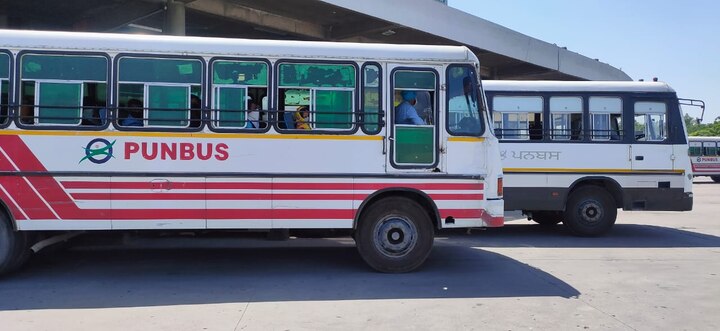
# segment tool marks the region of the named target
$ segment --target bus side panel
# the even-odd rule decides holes
[[[311,177],[307,178],[295,177],[288,178],[272,178],[272,227],[278,229],[347,229],[352,228],[355,215],[353,207],[353,178],[323,178]]]

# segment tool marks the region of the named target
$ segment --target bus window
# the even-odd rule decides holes
[[[450,65],[447,71],[448,101],[447,108],[447,129],[450,134],[469,135],[480,135],[482,132],[479,109],[480,105],[478,94],[477,76],[472,67],[468,66]]]
[[[689,147],[688,154],[690,156],[702,156],[703,154],[703,147],[701,142],[689,141],[688,143]]]
[[[0,125],[6,124],[8,120],[9,94],[9,80],[10,64],[10,60],[9,56],[5,53],[0,53]]]
[[[118,60],[118,125],[125,127],[141,126],[156,127],[191,127],[191,121],[198,127],[200,122],[200,112],[191,110],[193,96],[197,99],[195,107],[201,104],[202,65],[201,60],[179,59],[143,58],[124,56]],[[142,112],[138,112],[137,101],[142,101]]]
[[[512,140],[541,140],[543,133],[543,122],[542,118],[543,106],[543,101],[542,97],[536,96],[495,96],[493,99],[493,115],[496,131],[497,138]]]
[[[268,122],[266,105],[263,105],[262,100],[268,96],[268,63],[256,61],[237,61],[223,60],[212,62],[213,84],[212,120],[211,125],[216,128],[243,128],[254,129],[265,128]]]
[[[580,140],[582,137],[582,114],[583,110],[582,103],[582,98],[578,97],[550,97],[551,137],[554,140]]]
[[[356,70],[354,66],[349,64],[292,63],[281,63],[279,67],[278,99],[279,121],[280,129],[340,130],[349,130],[353,128],[353,115],[356,81]],[[300,111],[307,107],[309,111]]]
[[[21,59],[21,97],[20,124],[51,125],[103,125],[107,115],[107,83],[108,59],[102,56],[78,55],[22,54]]]
[[[382,100],[380,83],[382,79],[382,70],[377,64],[367,64],[363,66],[362,73],[363,81],[362,100],[364,121],[363,125],[366,133],[374,134],[380,132],[380,120],[379,113],[382,108]]]
[[[705,156],[716,156],[718,155],[718,151],[717,146],[715,142],[703,142],[702,145],[702,154]]]
[[[622,99],[615,97],[590,97],[589,102],[589,110],[591,118],[591,140],[621,140],[623,131],[622,124]]]
[[[666,129],[666,107],[665,103],[659,102],[636,102],[634,108],[635,126],[634,124],[635,139],[638,141],[660,141],[665,140],[667,136]]]
[[[415,70],[407,69],[395,70],[392,78],[393,94],[393,128],[394,136],[392,152],[394,164],[405,166],[429,166],[436,163],[437,158],[435,128],[434,123],[436,122],[434,109],[437,93],[437,75],[432,71],[419,69]],[[418,98],[427,98],[424,102],[427,106],[423,107],[424,111],[418,112],[416,107]]]

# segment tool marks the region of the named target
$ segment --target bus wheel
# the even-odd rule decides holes
[[[720,183],[720,176],[710,176],[710,177],[714,182],[719,183]]]
[[[563,214],[559,211],[535,211],[531,213],[533,221],[541,225],[546,226],[552,226],[556,225],[562,221]]]
[[[401,197],[389,197],[373,203],[361,217],[355,235],[356,245],[361,256],[369,266],[380,272],[391,273],[399,273],[412,271],[421,265],[429,255],[434,241],[434,231],[432,221],[422,207],[417,203],[407,198]]]
[[[22,266],[27,261],[31,254],[27,233],[22,231],[15,231],[12,227],[9,220],[5,214],[0,211],[0,276],[11,272]]]
[[[582,236],[599,236],[609,231],[616,221],[617,212],[617,208],[611,195],[605,190],[599,187],[591,186],[585,186],[578,189],[572,193],[567,204],[563,220],[564,225],[575,235]]]

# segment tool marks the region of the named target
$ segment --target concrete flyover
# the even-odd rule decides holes
[[[0,28],[137,33],[147,33],[246,38],[291,39],[418,44],[466,45],[478,55],[482,66],[481,75],[487,79],[617,80],[632,80],[622,71],[609,65],[450,7],[436,0],[294,0],[272,1],[242,0],[65,0],[61,1],[10,1],[0,4]]]

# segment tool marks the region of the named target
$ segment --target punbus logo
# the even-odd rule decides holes
[[[78,162],[80,163],[86,160],[96,164],[101,164],[106,162],[113,158],[113,146],[116,141],[110,142],[108,140],[101,138],[96,138],[91,140],[84,149],[85,151],[85,156]]]

